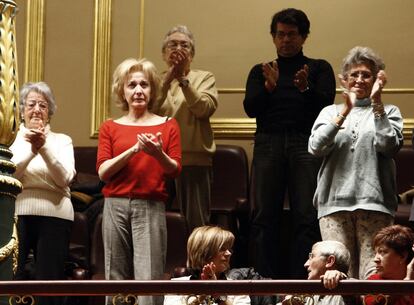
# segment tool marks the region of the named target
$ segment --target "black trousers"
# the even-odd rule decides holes
[[[19,242],[18,266],[15,278],[17,280],[62,280],[66,279],[64,271],[64,267],[68,254],[70,236],[72,224],[72,221],[62,219],[54,217],[36,216],[29,215],[27,216],[19,216],[17,225]],[[39,297],[36,303],[45,304],[63,304],[63,297]],[[33,252],[33,261],[30,261],[29,253]]]
[[[307,273],[303,265],[307,259],[313,243],[321,240],[316,210],[313,206],[313,197],[316,187],[318,171],[322,160],[309,154],[307,150],[309,135],[293,131],[288,131],[275,134],[256,134],[253,159],[253,182],[255,207],[253,213],[251,234],[253,265],[260,275],[276,279],[283,278],[303,279],[307,277]],[[282,209],[286,192],[288,192],[290,209],[288,213]],[[286,214],[290,215],[290,219],[285,219]]]

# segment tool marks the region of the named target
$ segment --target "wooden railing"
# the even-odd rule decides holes
[[[133,294],[138,295],[153,295],[176,294],[180,295],[195,294],[220,294],[239,295],[243,294],[252,295],[297,294],[311,294],[326,295],[339,294],[343,295],[378,294],[414,294],[414,281],[371,281],[349,280],[341,281],[338,287],[333,290],[328,290],[324,288],[320,281],[310,280],[264,280],[198,281],[104,281],[85,280],[83,281],[0,281],[0,295],[4,296],[17,295],[49,296],[54,295],[76,296],[99,295]]]

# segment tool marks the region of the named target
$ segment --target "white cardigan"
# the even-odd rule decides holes
[[[28,130],[22,124],[14,142],[10,148],[13,153],[12,161],[16,164],[17,168],[14,175],[23,185],[23,191],[17,196],[15,213],[18,215],[30,215],[55,217],[68,220],[73,221],[74,217],[74,213],[72,203],[70,197],[70,190],[69,186],[76,173],[75,168],[73,146],[71,138],[66,135],[51,132],[48,124],[45,129],[46,135],[46,141],[44,145],[37,154],[33,154],[30,143],[24,139],[24,135]]]

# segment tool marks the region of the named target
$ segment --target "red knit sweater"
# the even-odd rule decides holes
[[[365,298],[365,304],[368,305],[381,305],[385,304],[392,305],[414,305],[414,295],[412,294],[410,295],[403,296],[399,295],[394,295],[390,296],[390,298],[387,302],[384,296],[380,295],[379,296],[373,295],[366,295]],[[384,280],[377,274],[373,274],[367,279],[370,280]]]
[[[175,177],[181,172],[181,152],[180,133],[178,125],[175,119],[171,119],[159,125],[147,126],[123,125],[110,120],[104,122],[100,128],[96,169],[98,170],[102,163],[120,154],[134,145],[137,141],[137,134],[146,133],[151,133],[155,135],[158,131],[162,133],[163,150],[173,159],[177,162],[178,166],[177,170],[169,176]],[[105,197],[123,197],[165,201],[167,198],[165,183],[166,174],[157,160],[144,152],[140,151],[129,160],[128,164],[113,176],[109,182],[107,182],[102,191]]]

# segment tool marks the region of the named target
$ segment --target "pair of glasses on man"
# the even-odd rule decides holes
[[[39,109],[42,111],[47,111],[48,109],[48,104],[47,102],[39,101],[27,101],[25,105],[27,109],[31,110],[34,109],[38,104]]]
[[[322,254],[316,255],[311,252],[308,254],[309,261],[310,260],[316,257],[321,256],[326,257],[327,255],[326,254]]]

